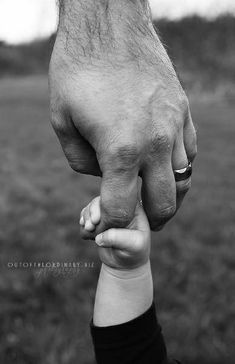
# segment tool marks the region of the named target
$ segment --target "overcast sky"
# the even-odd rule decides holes
[[[47,35],[56,29],[57,13],[55,4],[55,0],[0,0],[0,39],[4,40],[10,43],[17,43],[31,40],[35,38]],[[172,18],[178,18],[193,13],[209,16],[215,16],[222,12],[233,12],[235,15],[235,0],[150,0],[152,10],[154,17],[159,17],[166,16]]]

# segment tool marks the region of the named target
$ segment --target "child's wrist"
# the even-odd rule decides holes
[[[114,268],[104,263],[102,263],[102,270],[108,274],[117,278],[122,279],[133,279],[138,278],[143,276],[150,271],[151,271],[150,262],[149,258],[146,262],[139,266],[134,268],[122,268],[124,269],[118,268]]]
[[[93,321],[96,326],[111,326],[121,324],[137,317],[144,313],[151,306],[153,299],[153,284],[149,259],[145,264],[137,268],[131,269],[129,270],[112,268],[104,264],[102,266],[99,278],[96,295]]]

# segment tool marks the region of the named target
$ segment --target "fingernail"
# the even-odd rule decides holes
[[[80,224],[80,225],[84,226],[85,221],[84,223],[84,217],[82,215],[79,222]]]
[[[103,238],[103,234],[102,233],[98,235],[97,235],[95,239],[96,244],[100,246],[104,245]]]

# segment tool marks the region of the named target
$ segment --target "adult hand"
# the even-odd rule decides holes
[[[175,183],[173,170],[185,167],[196,156],[196,136],[191,117],[187,99],[165,50],[152,26],[147,2],[140,0],[127,2],[123,0],[61,0],[60,23],[50,65],[51,120],[70,165],[77,172],[102,176],[101,199],[102,218],[95,234],[112,227],[125,227],[132,220],[137,202],[138,176],[142,176],[142,199],[152,230],[158,230],[174,215],[190,185],[190,179]]]

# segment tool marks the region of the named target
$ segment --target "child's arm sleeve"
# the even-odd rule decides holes
[[[160,325],[158,324],[154,302],[149,309],[142,315],[130,321],[119,325],[104,327],[95,327],[92,321],[90,327],[94,346],[96,359],[98,364],[147,364],[175,364],[180,362],[178,362],[167,358],[167,353],[165,344]]]

